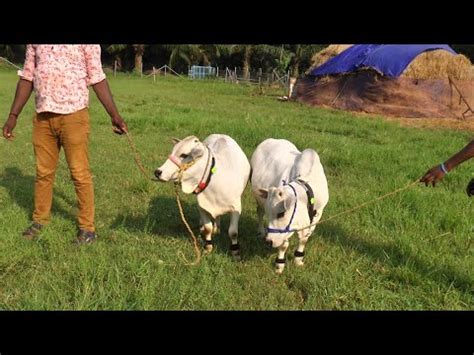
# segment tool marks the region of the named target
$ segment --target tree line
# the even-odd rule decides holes
[[[269,72],[275,69],[279,72],[290,72],[292,76],[297,77],[304,73],[311,65],[311,59],[313,55],[327,46],[323,44],[308,45],[304,44],[282,44],[278,45],[260,44],[228,45],[208,44],[102,44],[102,58],[104,66],[113,68],[116,63],[118,71],[139,72],[143,67],[144,71],[167,64],[177,72],[186,73],[190,65],[207,65],[232,68],[237,67],[241,69],[244,77],[248,77],[250,70],[260,70],[264,72]],[[0,45],[0,55],[13,62],[21,64],[24,59],[25,45]],[[450,45],[459,53],[465,54],[474,62],[474,45]]]
[[[326,45],[300,45],[296,44],[270,45],[265,44],[257,45],[229,45],[207,44],[176,44],[172,45],[166,44],[153,45],[149,44],[101,44],[103,65],[113,69],[115,62],[118,71],[139,72],[142,67],[144,71],[149,70],[154,66],[158,67],[166,64],[178,72],[186,73],[190,65],[216,66],[223,68],[227,67],[231,68],[238,67],[243,73],[243,77],[248,76],[251,69],[269,72],[275,69],[281,73],[290,70],[292,75],[298,76],[311,66],[311,59],[314,54],[324,48]],[[15,63],[22,64],[25,53],[25,45],[0,45],[0,55]]]

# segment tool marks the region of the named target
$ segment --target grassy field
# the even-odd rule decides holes
[[[193,250],[177,210],[172,186],[145,181],[136,168],[125,138],[113,135],[106,112],[91,93],[91,160],[96,192],[96,215],[99,242],[79,248],[71,244],[75,236],[75,193],[62,152],[56,180],[52,221],[39,241],[27,242],[19,236],[30,220],[33,199],[34,161],[31,139],[33,104],[31,99],[19,121],[14,142],[0,141],[0,309],[137,310],[165,309],[194,310],[225,310],[414,309],[474,309],[473,204],[463,191],[472,175],[472,163],[463,164],[435,189],[418,186],[345,217],[318,226],[308,244],[305,268],[299,269],[289,262],[282,276],[273,272],[274,252],[267,250],[257,238],[255,204],[248,187],[244,195],[240,234],[243,262],[234,263],[228,249],[229,241],[226,234],[216,236],[216,249],[196,267],[185,266],[177,256],[179,250],[192,260]],[[318,150],[329,182],[330,199],[324,218],[407,184],[465,145],[472,136],[472,132],[410,128],[375,117],[357,117],[347,113],[307,107],[296,103],[280,103],[272,96],[256,96],[253,88],[212,82],[193,82],[161,77],[156,83],[148,79],[121,76],[109,79],[117,104],[128,123],[144,162],[150,169],[161,165],[171,148],[170,138],[194,134],[203,139],[211,133],[225,133],[236,139],[249,157],[259,142],[269,137],[289,139],[301,149],[309,147]],[[14,71],[2,69],[0,73],[0,113],[6,118],[14,93],[16,76]],[[198,213],[193,196],[184,196],[184,204],[187,215],[194,228],[198,230]],[[297,241],[294,236],[289,251],[290,260]],[[223,225],[227,230],[228,218],[224,218]],[[453,234],[436,237],[446,231]]]

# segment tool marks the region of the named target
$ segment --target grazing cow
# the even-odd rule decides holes
[[[174,146],[170,155],[164,164],[155,171],[155,176],[162,181],[176,181],[181,170],[182,175],[181,182],[182,191],[187,194],[194,193],[197,198],[200,217],[201,234],[205,244],[205,253],[211,252],[213,247],[212,236],[220,232],[220,217],[227,213],[231,214],[228,233],[231,240],[231,252],[236,260],[240,260],[240,253],[238,241],[238,224],[241,213],[241,196],[248,182],[250,171],[250,165],[246,156],[238,144],[230,136],[219,134],[212,134],[202,142],[196,136],[190,136],[181,140],[173,139]]]
[[[257,210],[259,221],[258,233],[273,247],[278,249],[278,256],[276,260],[276,273],[282,273],[285,265],[285,256],[289,243],[289,239],[297,229],[306,228],[301,231],[297,231],[299,242],[294,259],[296,266],[303,266],[303,261],[305,245],[316,226],[305,227],[320,220],[324,209],[329,199],[328,186],[326,177],[318,155],[313,149],[306,149],[301,152],[291,142],[281,139],[268,139],[259,144],[251,159],[252,174],[251,179],[253,194],[257,202]],[[266,213],[268,221],[268,228],[264,227],[263,218]]]

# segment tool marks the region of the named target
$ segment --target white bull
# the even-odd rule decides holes
[[[259,144],[251,158],[252,175],[251,180],[253,194],[257,202],[257,210],[259,221],[258,232],[273,247],[278,249],[278,256],[276,260],[276,273],[282,273],[285,265],[285,254],[289,245],[289,239],[297,229],[305,228],[301,231],[297,231],[299,242],[295,255],[295,265],[303,266],[304,248],[309,238],[315,229],[314,225],[308,228],[305,227],[320,220],[324,209],[329,200],[328,183],[318,155],[313,149],[306,149],[301,152],[291,142],[281,139],[268,139]],[[265,214],[268,220],[268,226],[266,229],[263,220]]]
[[[219,134],[212,134],[202,142],[196,136],[190,136],[181,140],[173,139],[174,146],[170,155],[164,164],[155,171],[155,176],[162,181],[175,181],[178,177],[180,169],[182,173],[181,186],[183,192],[187,194],[192,193],[196,194],[200,217],[200,229],[205,245],[205,251],[208,253],[212,251],[212,236],[220,232],[220,217],[227,213],[231,214],[228,233],[231,240],[231,252],[235,259],[240,259],[238,239],[238,224],[241,213],[241,196],[248,182],[250,171],[250,164],[245,154],[237,143],[230,136]]]

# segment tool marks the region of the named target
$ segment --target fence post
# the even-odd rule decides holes
[[[156,82],[156,79],[155,66],[153,66],[153,74],[154,82]]]
[[[143,77],[143,61],[141,64],[140,70],[141,78]]]
[[[216,76],[218,79],[219,75],[219,68],[217,65],[216,70]]]
[[[167,74],[167,65],[165,65],[164,70],[165,68],[164,73],[165,78]]]
[[[114,63],[114,78],[116,76],[117,64],[117,60],[115,60]]]

